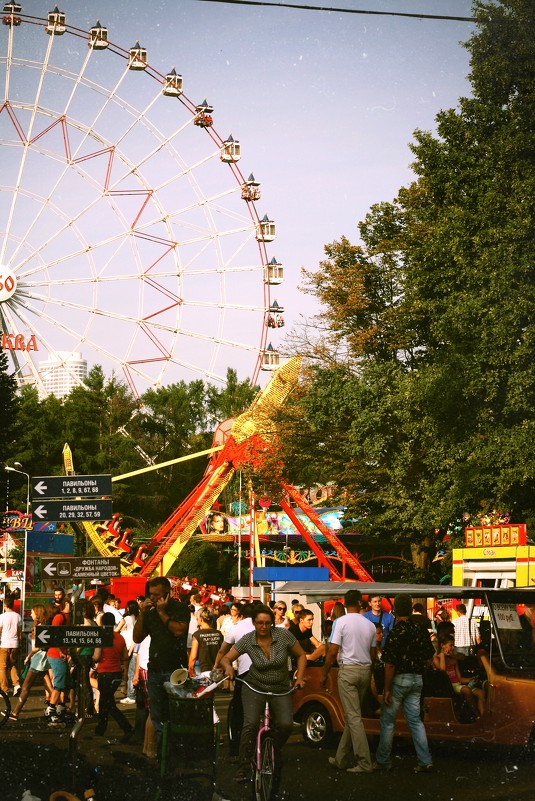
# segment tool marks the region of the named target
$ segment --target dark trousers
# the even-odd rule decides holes
[[[247,770],[254,750],[254,743],[265,706],[265,696],[254,691],[243,685],[242,695],[244,714],[244,721],[240,740],[239,757],[241,769]],[[292,702],[289,695],[275,696],[269,696],[269,706],[271,719],[270,724],[274,737],[276,751],[280,754],[280,750],[292,732],[293,728]]]
[[[230,726],[232,734],[232,739],[229,745],[229,752],[230,756],[238,756],[240,740],[244,717],[242,697],[242,690],[243,686],[240,681],[235,681],[234,686],[233,700],[231,714]],[[238,677],[246,680],[247,676],[247,672]]]
[[[132,730],[130,724],[125,716],[117,707],[115,701],[115,693],[120,685],[122,680],[122,672],[114,673],[98,673],[97,677],[100,696],[99,701],[98,723],[95,732],[98,736],[104,734],[106,730],[109,716],[115,720],[124,733],[128,733]]]

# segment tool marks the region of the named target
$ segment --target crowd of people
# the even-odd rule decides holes
[[[163,725],[169,718],[169,699],[164,686],[178,666],[186,668],[190,677],[207,676],[216,668],[224,671],[227,692],[233,690],[230,756],[238,760],[235,780],[245,781],[264,697],[258,693],[269,692],[277,749],[281,749],[292,729],[292,702],[286,692],[292,685],[303,687],[307,663],[322,665],[322,686],[327,687],[332,666],[337,666],[338,689],[346,723],[335,755],[328,760],[333,768],[356,774],[390,769],[394,722],[401,708],[412,736],[417,757],[416,772],[431,772],[433,763],[421,714],[423,674],[430,667],[442,672],[451,681],[452,693],[460,695],[471,706],[475,716],[484,714],[485,692],[475,677],[465,677],[459,667],[480,641],[478,628],[462,603],[457,604],[455,620],[447,608],[439,606],[431,620],[425,608],[405,594],[397,595],[390,611],[381,595],[364,600],[358,589],[352,589],[332,606],[319,639],[313,634],[314,614],[295,599],[289,608],[283,599],[264,604],[240,601],[227,594],[195,590],[185,597],[182,580],[179,592],[165,576],[149,581],[149,597],[140,596],[123,604],[103,589],[81,603],[83,626],[107,626],[113,629],[113,641],[108,647],[40,648],[34,639],[37,625],[63,626],[74,622],[71,602],[62,587],[55,588],[50,605],[37,604],[30,609],[33,625],[21,675],[17,667],[21,636],[21,618],[13,609],[13,599],[6,597],[0,620],[0,686],[7,693],[10,679],[16,702],[10,719],[17,722],[33,685],[40,679],[46,698],[45,718],[50,727],[71,722],[76,714],[95,720],[95,736],[104,736],[111,716],[122,730],[122,742],[139,743],[149,760],[161,756]],[[380,717],[380,741],[374,758],[371,754],[363,722],[362,705],[367,692],[376,700],[376,712]],[[136,705],[133,725],[120,706]],[[122,687],[125,695],[117,704],[116,693]]]

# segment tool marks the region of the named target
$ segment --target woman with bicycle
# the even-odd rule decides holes
[[[304,674],[307,664],[306,655],[294,636],[286,628],[274,628],[274,613],[268,606],[256,606],[252,616],[254,630],[241,638],[220,661],[227,677],[233,679],[236,674],[232,664],[240,655],[248,654],[252,663],[242,690],[244,713],[244,722],[240,740],[239,767],[234,780],[242,782],[248,780],[255,736],[268,698],[274,737],[276,755],[280,754],[281,748],[293,730],[292,703],[290,697],[291,685],[288,663],[289,657],[294,657],[297,662],[294,686],[300,688],[304,686]],[[274,779],[275,791],[278,783],[278,775]]]

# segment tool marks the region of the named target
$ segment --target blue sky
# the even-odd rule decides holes
[[[316,311],[313,300],[299,291],[301,265],[314,270],[322,259],[324,244],[345,235],[356,242],[358,236],[357,225],[373,203],[391,200],[401,186],[411,181],[409,143],[416,128],[433,129],[437,111],[456,106],[459,97],[471,91],[466,79],[469,68],[468,52],[460,45],[473,31],[472,23],[352,15],[339,13],[205,3],[194,0],[154,0],[148,4],[130,0],[66,0],[58,5],[67,15],[67,22],[86,31],[98,19],[109,28],[110,39],[127,50],[138,40],[147,49],[149,63],[164,74],[173,66],[184,76],[184,93],[196,103],[205,98],[214,106],[214,127],[224,138],[229,132],[241,142],[242,158],[239,167],[246,177],[252,170],[263,191],[257,210],[277,223],[277,239],[268,246],[268,254],[284,264],[286,281],[273,295],[285,308],[286,329],[270,336],[274,344],[304,315],[309,316]],[[470,16],[469,0],[338,0],[337,7]],[[252,348],[230,352],[242,377],[252,372],[261,315],[257,313],[246,323],[235,323]],[[39,0],[25,0],[22,12],[41,17],[55,4]],[[36,28],[27,39],[28,58],[47,44],[48,37]],[[65,67],[85,53],[83,46],[68,45],[64,51]],[[241,284],[228,284],[226,298],[240,305]],[[111,77],[104,69],[100,78],[105,89]],[[61,196],[68,215],[73,199]],[[249,290],[243,282],[243,304]]]

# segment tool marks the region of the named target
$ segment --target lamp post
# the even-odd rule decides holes
[[[27,482],[26,508],[26,514],[29,515],[30,497],[30,478],[29,474],[22,470],[22,464],[19,462],[14,462],[15,467],[5,466],[5,471],[18,473],[26,476]]]
[[[5,471],[17,473],[24,475],[27,480],[26,510],[27,522],[30,514],[30,475],[22,469],[23,465],[19,462],[14,462],[15,467],[5,466]],[[21,598],[21,617],[24,621],[25,593],[26,574],[27,566],[27,529],[25,525],[24,530],[24,559],[23,574]]]

